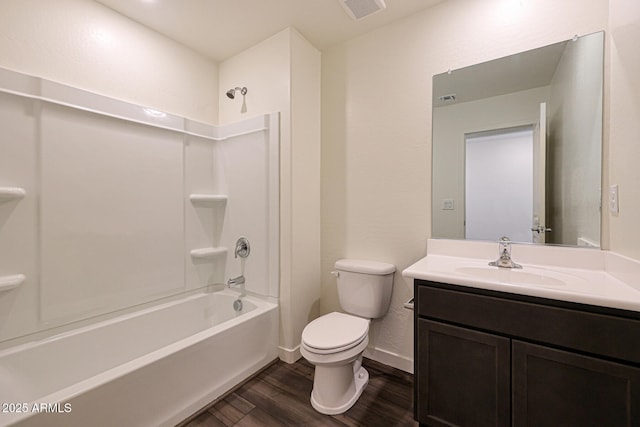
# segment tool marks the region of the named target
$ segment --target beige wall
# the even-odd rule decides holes
[[[0,5],[0,67],[44,78],[199,121],[216,124],[218,113],[218,94],[217,65],[183,46],[126,18],[95,2],[84,0],[58,0],[54,1],[23,0],[19,1],[3,1]]]
[[[281,281],[281,293],[288,283],[291,297],[290,312],[290,323],[284,326],[289,330],[281,339],[289,356],[285,360],[292,361],[299,357],[299,346],[302,332],[307,323],[319,315],[321,288],[320,261],[321,257],[321,208],[320,204],[321,174],[321,124],[320,119],[321,97],[321,53],[295,31],[292,38],[292,76],[291,80],[292,124],[292,144],[288,154],[291,167],[290,174],[290,217],[289,228],[290,236],[287,248],[290,252],[281,251],[281,257],[289,259],[290,282]],[[282,226],[286,227],[287,223],[281,221]],[[283,177],[281,183],[286,182]]]
[[[542,0],[518,2],[499,0],[450,0],[413,16],[333,47],[323,52],[322,83],[322,290],[321,309],[322,313],[339,309],[334,278],[329,274],[336,259],[354,257],[392,262],[401,270],[425,255],[425,240],[430,234],[431,77],[435,74],[523,51],[608,28],[608,0],[592,0],[587,8],[582,0]],[[386,317],[373,323],[371,335],[374,357],[409,369],[412,356],[412,313],[402,307],[402,303],[412,296],[412,285],[396,273],[391,310]]]
[[[609,51],[610,69],[609,80],[610,86],[609,137],[608,165],[609,165],[608,184],[619,184],[620,214],[607,214],[607,205],[603,206],[603,212],[609,217],[610,223],[609,237],[611,250],[636,259],[640,259],[640,226],[638,222],[640,215],[640,169],[637,164],[640,156],[640,58],[638,47],[640,36],[640,3],[636,0],[610,0],[610,30],[605,48]]]
[[[294,29],[286,29],[220,64],[220,92],[224,94],[229,88],[246,86],[248,90],[246,98],[247,113],[241,113],[242,100],[240,96],[231,101],[224,95],[220,100],[220,123],[233,122],[243,117],[270,112],[280,112],[281,139],[280,154],[280,249],[280,303],[281,313],[280,336],[280,358],[291,362],[300,357],[299,347],[302,330],[310,320],[317,316],[320,294],[320,52],[310,44]]]

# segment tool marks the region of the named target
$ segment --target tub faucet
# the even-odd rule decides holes
[[[502,268],[512,268],[521,269],[522,266],[514,262],[511,258],[511,242],[509,238],[505,236],[499,240],[499,258],[495,261],[489,263],[490,266],[496,266]]]
[[[245,276],[241,275],[236,277],[228,279],[227,285],[229,288],[240,287],[240,293],[241,293],[240,297],[244,297],[246,295],[245,290]]]

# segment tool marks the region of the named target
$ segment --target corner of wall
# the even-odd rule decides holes
[[[280,320],[280,357],[286,361],[294,361],[298,359],[301,331],[311,318],[316,317],[320,290],[319,279],[320,237],[320,52],[307,41],[295,28],[289,27],[220,64],[220,93],[224,93],[229,87],[244,86],[248,88],[245,114],[240,111],[241,102],[221,97],[219,123],[226,123],[237,120],[241,117],[280,111]]]
[[[321,211],[320,200],[320,119],[321,97],[320,90],[321,68],[320,52],[295,29],[291,27],[291,109],[292,113],[291,126],[290,176],[291,200],[291,279],[292,317],[291,334],[288,338],[290,343],[297,346],[300,342],[302,331],[308,322],[318,316],[320,295],[320,262],[321,254],[320,215]]]
[[[640,60],[637,54],[637,41],[640,36],[640,6],[635,0],[611,0],[610,4],[608,41],[606,45],[608,53],[608,107],[605,111],[606,122],[608,126],[607,162],[604,171],[609,181],[603,180],[603,211],[608,218],[609,250],[636,260],[640,259],[640,228],[636,225],[640,210],[640,188],[637,184],[640,180],[640,170],[637,166],[637,160],[640,156],[640,145],[635,143],[640,133],[640,125],[637,118],[640,114],[640,78]],[[619,187],[620,208],[618,213],[609,213],[606,204],[609,187],[616,183]]]
[[[302,357],[300,350],[300,346],[298,345],[291,349],[280,346],[278,348],[278,355],[279,359],[286,363],[290,364],[294,363]]]

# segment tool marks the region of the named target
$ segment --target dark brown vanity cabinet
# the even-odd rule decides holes
[[[414,404],[416,418],[422,426],[564,426],[640,426],[640,313],[530,297],[438,283],[415,280],[415,365]]]

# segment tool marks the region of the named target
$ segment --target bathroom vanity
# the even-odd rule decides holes
[[[415,300],[414,315],[414,407],[416,419],[424,426],[640,426],[640,309],[640,290],[613,277],[604,267],[616,264],[603,259],[602,269],[547,267],[527,264],[523,255],[524,268],[519,272],[487,267],[484,259],[429,255],[403,272],[404,276],[414,279]],[[587,257],[607,257],[597,250]],[[520,252],[540,250],[528,248]],[[579,286],[586,288],[581,295]]]

